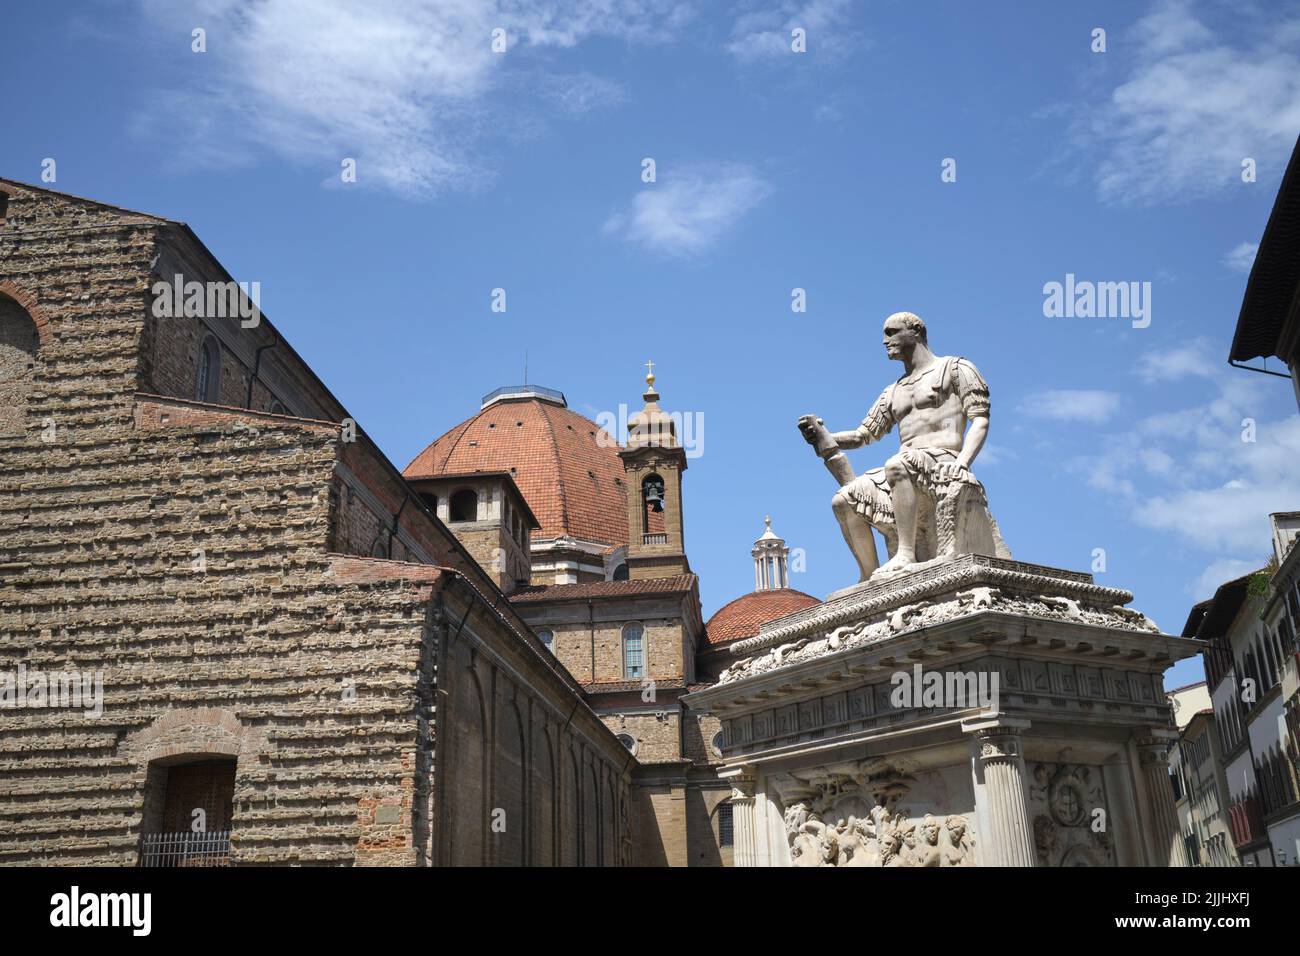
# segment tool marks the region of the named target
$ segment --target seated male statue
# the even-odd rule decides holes
[[[902,361],[906,373],[882,393],[858,428],[831,434],[817,415],[802,415],[797,425],[841,485],[831,502],[845,539],[859,566],[862,581],[969,553],[1011,557],[988,509],[984,489],[969,470],[987,438],[990,406],[988,386],[974,365],[964,358],[935,356],[929,347],[925,323],[914,313],[900,312],[887,317],[883,332],[887,356]],[[901,450],[880,467],[856,477],[842,452],[881,440],[897,425]],[[871,528],[883,535],[890,558],[880,566]]]

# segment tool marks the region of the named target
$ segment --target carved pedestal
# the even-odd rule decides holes
[[[764,626],[759,635],[734,646],[737,661],[717,683],[685,697],[692,709],[717,713],[724,729],[722,776],[735,779],[734,813],[737,865],[854,866],[1038,866],[1185,865],[1161,749],[1147,742],[1172,726],[1161,675],[1173,662],[1200,652],[1200,642],[1163,635],[1150,619],[1127,607],[1130,593],[1096,584],[1089,575],[974,554],[857,588]]]

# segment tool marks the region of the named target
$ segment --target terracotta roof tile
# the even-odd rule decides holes
[[[790,613],[821,603],[817,598],[800,591],[786,588],[752,592],[734,600],[717,611],[706,624],[706,642],[710,645],[718,645],[758,635],[761,625]]]
[[[603,693],[640,692],[646,685],[644,679],[629,680],[588,682],[582,683],[583,690],[588,694]],[[685,681],[680,678],[662,678],[652,681],[657,689],[686,689]]]
[[[537,585],[520,588],[509,596],[512,603],[548,602],[570,599],[589,599],[616,598],[642,594],[675,593],[688,593],[694,589],[698,579],[693,573],[666,577],[625,581],[606,581],[561,585]]]
[[[410,479],[486,471],[509,471],[541,526],[533,537],[548,538],[565,535],[614,547],[628,544],[623,466],[617,442],[592,421],[562,405],[533,398],[498,400],[436,439],[407,466],[403,475]]]

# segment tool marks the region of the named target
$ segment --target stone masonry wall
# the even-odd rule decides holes
[[[573,680],[557,670],[481,573],[423,510],[407,507],[398,522],[411,547],[445,559],[455,570],[332,554],[339,468],[359,477],[385,512],[398,513],[405,486],[368,445],[341,442],[337,425],[141,394],[164,385],[184,394],[181,371],[168,383],[158,330],[148,320],[150,265],[175,229],[152,218],[0,182],[12,198],[0,235],[0,291],[31,315],[41,341],[18,434],[0,436],[0,672],[77,673],[102,680],[104,709],[30,706],[0,709],[0,863],[135,863],[151,767],[212,754],[236,758],[232,853],[236,863],[421,863],[445,857],[440,814],[456,812],[460,780],[435,773],[436,679],[453,698],[470,685],[453,667],[466,639],[449,651],[442,634],[479,604],[477,669],[488,661],[515,686],[508,699],[520,713],[547,712],[528,728],[553,732],[555,754],[575,758],[587,798],[572,808],[581,829],[565,833],[588,862],[617,862],[628,827],[616,823],[627,802],[626,754],[583,704]],[[498,717],[477,744],[493,760],[514,761],[491,772],[504,781],[536,767],[541,747],[527,738],[500,746]],[[329,411],[329,396],[309,394],[314,378],[302,369],[283,372],[299,388],[298,401]],[[513,791],[517,813],[552,813],[522,777]],[[531,842],[494,851],[484,862],[508,862],[547,844],[536,827]]]

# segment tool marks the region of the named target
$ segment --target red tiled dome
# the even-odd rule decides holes
[[[706,624],[707,644],[716,645],[758,635],[761,625],[790,613],[821,603],[819,599],[795,589],[784,588],[755,591],[734,600],[719,609]]]
[[[471,418],[449,430],[420,453],[404,470],[404,476],[413,479],[486,471],[509,471],[541,526],[532,534],[539,539],[563,535],[611,546],[627,545],[628,538],[623,479],[624,471],[618,444],[595,423],[553,399],[532,397],[506,398],[493,401]]]

